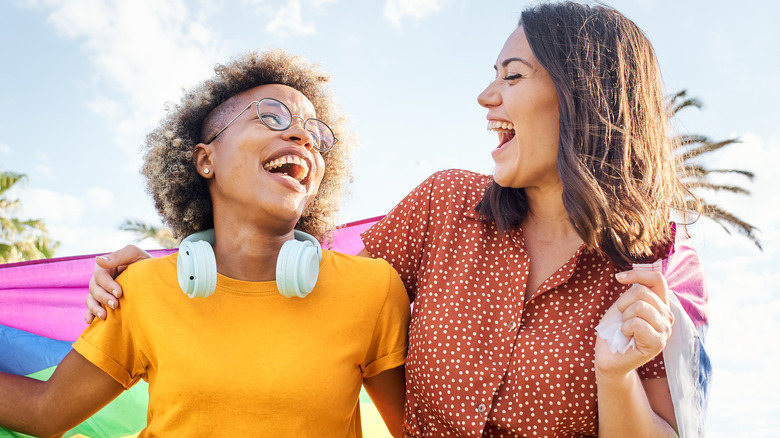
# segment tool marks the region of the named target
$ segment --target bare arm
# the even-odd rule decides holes
[[[364,379],[363,384],[372,401],[380,414],[388,429],[393,437],[401,437],[403,432],[403,412],[405,397],[405,369],[403,365],[383,372],[369,378]]]
[[[89,294],[86,299],[88,311],[85,317],[87,324],[91,323],[95,316],[104,320],[107,316],[104,306],[116,309],[119,305],[118,299],[122,294],[122,288],[114,279],[130,264],[143,259],[151,258],[151,255],[134,245],[128,245],[119,250],[103,256],[96,257],[93,275],[89,283]]]
[[[666,378],[652,379],[642,382],[635,370],[661,353],[671,332],[673,317],[667,301],[669,291],[661,273],[648,271],[631,271],[618,276],[618,281],[625,284],[636,283],[619,298],[615,305],[623,314],[622,333],[628,337],[633,337],[636,346],[623,353],[611,352],[604,338],[597,337],[596,348],[596,372],[600,437],[646,436],[653,437],[675,437],[677,425]]]
[[[58,436],[81,423],[115,398],[124,390],[123,386],[106,373],[72,349],[60,363],[49,381],[40,381],[22,376],[0,373],[0,425],[9,429],[40,437]]]

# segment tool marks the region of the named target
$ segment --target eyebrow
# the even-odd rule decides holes
[[[533,65],[522,57],[512,57],[510,58],[504,59],[501,63],[501,65],[504,69],[508,65],[513,62],[520,62],[524,64],[530,68],[533,68]],[[493,66],[495,70],[498,70],[497,66]]]

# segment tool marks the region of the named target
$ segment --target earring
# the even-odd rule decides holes
[[[207,167],[205,170],[204,168],[204,173],[207,174],[209,174],[210,171]]]

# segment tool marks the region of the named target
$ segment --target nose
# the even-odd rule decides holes
[[[312,134],[304,128],[305,121],[301,116],[293,115],[292,118],[292,122],[289,128],[283,132],[286,139],[293,141],[304,147],[308,150],[311,150],[314,146],[315,139],[314,139]]]
[[[499,105],[501,101],[500,98],[500,94],[496,89],[496,81],[492,81],[478,96],[478,102],[482,107],[488,108]]]

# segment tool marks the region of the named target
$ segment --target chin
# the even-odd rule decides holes
[[[493,181],[497,184],[502,187],[510,187],[510,178],[507,178],[505,174],[503,174],[497,170],[494,170],[493,175]]]

